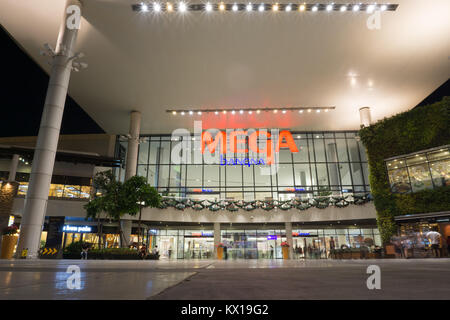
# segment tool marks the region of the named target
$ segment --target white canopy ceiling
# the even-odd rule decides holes
[[[142,111],[142,133],[169,133],[176,128],[193,128],[193,120],[203,120],[203,127],[229,128],[288,127],[297,130],[339,130],[359,128],[359,107],[371,106],[373,119],[377,120],[412,108],[450,77],[450,0],[396,0],[399,6],[395,12],[381,12],[381,30],[369,30],[366,24],[369,14],[362,12],[238,12],[200,12],[147,14],[131,11],[131,5],[139,1],[129,0],[84,0],[83,18],[76,49],[85,53],[83,60],[89,64],[88,69],[72,74],[69,93],[99,125],[109,133],[124,133],[128,131],[130,109]],[[0,5],[0,22],[29,55],[49,73],[48,59],[39,55],[39,50],[44,43],[55,44],[64,9],[64,0],[1,0]],[[299,106],[336,106],[335,110],[321,114],[299,112],[223,115],[205,114],[192,116],[166,113],[166,109],[230,109]]]

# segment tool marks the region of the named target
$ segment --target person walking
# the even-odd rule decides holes
[[[270,259],[273,259],[274,249],[272,245],[270,245]]]
[[[227,246],[224,246],[223,250],[224,254],[224,259],[227,260],[228,258]]]
[[[436,258],[438,258],[442,255],[440,255],[440,249],[439,249],[441,234],[436,230],[438,229],[434,228],[432,230],[427,233],[426,234],[427,239],[428,238],[431,244],[431,247],[433,254]]]

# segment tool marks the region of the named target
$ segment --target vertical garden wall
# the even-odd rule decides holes
[[[450,210],[450,186],[446,186],[412,193],[400,194],[391,192],[386,166],[384,160],[388,158],[450,144],[450,97],[446,97],[439,102],[426,106],[418,107],[409,111],[382,120],[368,127],[362,128],[359,133],[361,140],[367,149],[370,177],[371,190],[377,212],[377,219],[383,242],[387,243],[392,235],[396,232],[396,226],[394,220],[394,216],[400,215],[443,211]]]

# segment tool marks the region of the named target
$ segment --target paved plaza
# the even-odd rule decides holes
[[[322,260],[303,261],[299,260],[285,261],[281,260],[175,261],[126,261],[74,260],[0,260],[0,299],[150,299],[154,300],[177,299],[231,299],[235,300],[248,299],[422,299],[450,299],[450,259],[419,259],[399,260],[348,260],[344,261]],[[367,266],[376,264],[381,268],[381,290],[367,290]],[[67,280],[70,275],[66,269],[73,264],[80,267],[80,289],[68,289]]]

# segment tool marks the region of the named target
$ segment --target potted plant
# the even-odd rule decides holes
[[[289,245],[287,241],[285,241],[281,243],[283,258],[284,259],[289,259]]]
[[[13,225],[7,227],[3,230],[2,235],[1,253],[0,258],[3,259],[11,259],[13,255],[15,246],[16,246],[18,238],[17,234],[18,232],[18,228],[17,226],[13,224]]]
[[[223,258],[224,247],[223,243],[219,243],[217,246],[217,258],[218,260],[222,260]]]

